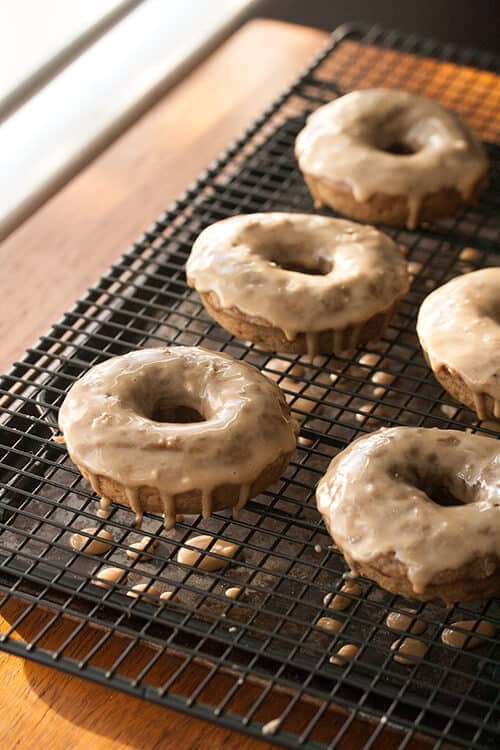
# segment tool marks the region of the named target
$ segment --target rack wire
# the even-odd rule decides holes
[[[500,628],[500,608],[497,600],[451,607],[409,602],[361,578],[362,594],[347,594],[351,606],[334,616],[343,623],[338,633],[327,633],[316,623],[330,613],[323,596],[340,589],[346,569],[315,508],[314,487],[333,456],[358,435],[386,425],[418,425],[471,430],[498,437],[498,424],[481,422],[445,394],[423,360],[414,331],[418,305],[431,290],[459,273],[498,263],[499,211],[499,61],[493,56],[395,32],[349,25],[335,31],[328,47],[299,80],[139,239],[81,300],[33,346],[0,382],[2,413],[0,420],[0,645],[3,649],[148,699],[293,748],[499,747],[500,741],[500,640],[480,633],[478,649],[454,649],[441,642],[442,629],[454,621],[481,618]],[[360,349],[353,359],[324,357],[309,362],[294,356],[268,354],[230,336],[207,316],[196,294],[185,286],[184,265],[194,238],[207,224],[237,213],[276,210],[314,210],[293,156],[293,142],[307,115],[318,106],[352,89],[375,86],[399,87],[435,97],[464,116],[486,142],[492,166],[490,181],[478,205],[453,218],[416,231],[389,230],[406,247],[414,279],[398,315],[382,342]],[[238,522],[224,511],[207,520],[188,515],[166,533],[158,516],[148,515],[141,534],[133,529],[130,510],[114,505],[108,519],[97,517],[98,500],[68,458],[64,447],[54,442],[57,413],[68,387],[90,366],[131,349],[168,343],[202,345],[250,362],[280,383],[302,423],[301,439],[293,461],[279,482],[249,503]],[[239,554],[226,568],[211,574],[178,562],[176,553],[198,532],[239,544]],[[391,645],[399,634],[385,622],[389,611],[401,612],[410,604],[427,627],[417,638],[428,647],[423,658],[409,666],[396,663]],[[91,525],[110,530],[114,540],[104,558],[70,548],[69,535]],[[173,592],[176,600],[152,603],[124,595],[139,580]],[[105,590],[91,583],[96,571],[107,562],[128,571],[128,580]],[[159,544],[141,560],[130,562],[125,551],[144,534]],[[355,657],[340,667],[328,660],[346,642],[360,647]],[[243,587],[244,597],[233,601],[224,595],[229,586]]]

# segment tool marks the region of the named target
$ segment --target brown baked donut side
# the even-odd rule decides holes
[[[127,488],[123,485],[114,480],[102,475],[92,475],[82,466],[76,464],[81,473],[99,496],[126,506],[130,505],[127,495]],[[280,455],[261,472],[252,482],[249,488],[248,498],[256,496],[280,477],[290,462],[293,452],[288,452]],[[240,499],[241,484],[227,484],[216,487],[212,494],[212,511],[235,508]],[[202,493],[200,489],[173,495],[172,499],[177,514],[200,514]],[[145,512],[161,514],[164,510],[164,506],[157,490],[153,487],[143,486],[137,488],[137,499]]]
[[[424,349],[424,356],[435,377],[445,390],[457,401],[463,404],[476,413],[479,419],[499,419],[499,416],[494,414],[495,404],[494,398],[485,392],[473,392],[458,372],[444,364],[438,366],[434,368],[431,366],[429,358]]]
[[[500,595],[500,558],[498,542],[498,525],[499,509],[496,501],[498,476],[498,443],[494,439],[453,430],[400,427],[387,428],[359,437],[335,457],[318,485],[316,496],[319,510],[329,533],[355,575],[366,576],[393,593],[423,601],[440,599],[449,604],[459,601],[473,601]]]
[[[454,570],[442,571],[420,591],[415,591],[408,577],[406,566],[396,559],[392,551],[369,562],[355,561],[350,558],[346,550],[336,541],[328,516],[324,514],[323,519],[329,532],[354,574],[364,576],[375,581],[383,588],[394,593],[408,598],[424,601],[443,600],[448,606],[460,601],[473,601],[498,596],[500,589],[500,558],[477,558],[473,561]]]
[[[261,319],[256,319],[246,315],[236,308],[222,309],[216,294],[212,292],[205,293],[201,292],[200,297],[206,310],[221,326],[240,339],[251,341],[263,350],[303,354],[310,352],[311,348],[307,342],[306,332],[299,332],[293,340],[288,339],[283,330]],[[357,346],[381,338],[394,315],[402,298],[398,298],[394,303],[357,326],[350,326],[340,330],[326,330],[315,333],[315,354],[340,354],[350,351]]]
[[[393,196],[382,193],[375,193],[368,200],[360,202],[356,200],[352,191],[346,183],[335,182],[304,172],[304,178],[317,208],[327,206],[344,215],[363,222],[393,226],[409,226],[408,195]],[[454,215],[466,207],[476,203],[486,181],[486,172],[476,183],[466,199],[456,188],[447,188],[423,197],[418,209],[418,214],[415,225]]]

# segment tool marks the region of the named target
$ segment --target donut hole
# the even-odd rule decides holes
[[[419,149],[408,143],[403,140],[397,140],[382,148],[384,152],[395,155],[406,156],[415,154]]]
[[[271,247],[263,249],[263,255],[268,258],[269,262],[277,266],[283,270],[298,273],[317,276],[323,276],[329,274],[333,269],[333,261],[325,257],[317,251],[310,247],[310,241],[304,238],[304,242],[297,245],[275,245]]]
[[[197,423],[206,421],[205,417],[196,409],[191,406],[183,404],[174,404],[171,400],[164,398],[160,398],[155,403],[149,418],[153,421],[163,423],[171,423],[182,424]]]
[[[449,507],[462,506],[467,503],[452,493],[448,487],[441,485],[433,485],[426,489],[426,493],[431,501],[443,507]]]
[[[299,273],[310,275],[326,275],[332,271],[332,265],[322,259],[316,267],[307,266],[302,263],[292,261],[279,263],[275,259],[274,263],[284,270]]]
[[[476,493],[474,489],[453,475],[439,462],[436,453],[425,455],[425,460],[430,465],[426,471],[422,469],[422,465],[410,465],[403,467],[399,465],[391,467],[390,475],[399,479],[423,493],[429,501],[443,507],[458,507],[474,502]]]
[[[261,257],[273,268],[277,267],[285,271],[314,276],[325,276],[333,271],[334,263],[331,250],[325,243],[324,238],[318,238],[311,229],[304,229],[290,221],[283,221],[279,228],[263,224],[257,228],[252,224],[240,233],[240,242],[250,248],[251,253]]]

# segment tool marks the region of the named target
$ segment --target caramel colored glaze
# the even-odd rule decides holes
[[[174,602],[178,600],[178,597],[174,592],[170,591],[165,591],[160,594],[160,600],[165,601],[172,601]]]
[[[475,409],[480,419],[492,416],[500,419],[500,268],[488,268],[457,277],[434,291],[423,302],[418,315],[417,332],[428,362],[437,376],[443,369],[450,375],[456,373],[471,393]]]
[[[420,262],[416,261],[410,261],[408,264],[408,271],[411,276],[415,276],[422,270],[423,266],[424,265]]]
[[[388,386],[394,381],[395,377],[393,374],[381,371],[377,371],[372,375],[371,380],[375,385],[379,385]]]
[[[105,588],[111,587],[114,584],[124,583],[128,574],[124,569],[116,567],[103,567],[97,572],[96,577],[91,581],[96,585]]]
[[[301,436],[300,435],[297,441],[300,446],[306,447],[310,447],[313,443],[314,442],[312,439]]]
[[[342,611],[348,609],[356,600],[342,595],[343,592],[351,594],[355,597],[359,597],[363,592],[362,587],[354,581],[348,581],[341,587],[341,593],[336,594],[330,599],[328,599],[328,608],[333,610]]]
[[[359,647],[353,644],[346,644],[340,648],[337,653],[329,658],[329,662],[338,666],[346,666],[347,662],[355,657],[359,651]]]
[[[464,620],[452,623],[450,627],[443,630],[441,637],[442,641],[447,645],[459,649],[473,649],[488,642],[474,635],[485,636],[492,639],[496,633],[496,629],[492,623],[484,620]],[[455,629],[460,628],[460,630]]]
[[[112,502],[111,499],[103,495],[102,494],[100,501],[100,507],[98,511],[97,510],[97,515],[99,518],[106,519],[109,517],[111,510],[111,506]],[[85,469],[81,469],[84,477],[92,484],[91,479]]]
[[[112,547],[113,537],[109,531],[102,529],[98,531],[96,527],[82,529],[84,533],[89,535],[95,538],[90,538],[82,534],[75,533],[70,538],[70,543],[73,549],[95,555],[104,555]]]
[[[470,576],[477,578],[476,590],[496,574],[500,557],[500,455],[498,442],[494,439],[453,430],[400,427],[384,429],[358,439],[334,458],[317,488],[318,507],[333,538],[352,568],[369,575],[368,566],[380,574],[375,577],[384,587],[419,597],[429,585],[434,585],[433,594],[439,596],[438,584],[456,583],[467,575],[465,567],[471,565]],[[455,498],[455,504],[447,507],[444,501]],[[443,498],[443,505],[436,502],[435,497]],[[404,580],[412,588],[408,592]],[[445,590],[442,598],[448,601]]]
[[[444,415],[450,419],[452,419],[457,415],[458,409],[455,407],[445,404],[441,404],[440,406],[440,410]]]
[[[382,408],[377,406],[372,403],[368,403],[360,406],[357,413],[355,415],[355,420],[360,423],[363,423],[370,420],[370,416],[374,416],[378,414],[382,414],[383,412]]]
[[[250,321],[281,330],[287,341],[294,342],[299,335],[305,335],[308,355],[314,357],[320,350],[319,338],[326,331],[338,332],[339,341],[334,343],[334,350],[342,349],[345,330],[351,330],[349,346],[355,346],[362,327],[371,318],[388,309],[408,291],[409,283],[405,259],[396,244],[386,235],[371,227],[318,215],[283,213],[239,215],[213,224],[203,231],[194,244],[186,268],[188,281],[201,295],[215,297],[219,310],[246,316]]]
[[[396,652],[393,657],[395,661],[405,665],[411,665],[424,657],[427,651],[427,647],[425,643],[416,639],[405,637],[407,638],[395,640],[392,644],[390,649]]]
[[[127,549],[126,554],[129,559],[136,560],[150,560],[151,553],[153,553],[157,546],[158,542],[157,540],[148,536],[144,536],[140,541],[131,544],[129,549]],[[144,553],[150,553],[148,554],[142,554]]]
[[[316,623],[316,627],[317,627],[330,632],[337,632],[342,628],[343,621],[332,618],[326,617],[320,617]]]
[[[365,367],[373,367],[379,363],[381,359],[381,355],[372,353],[364,353],[359,359],[359,364]]]
[[[455,188],[466,201],[471,197],[478,182],[487,172],[488,164],[483,147],[458,116],[442,107],[438,102],[413,94],[393,89],[368,89],[363,91],[354,91],[319,108],[309,117],[306,125],[296,139],[295,152],[300,168],[306,177],[320,178],[334,185],[347,186],[352,192],[354,199],[361,204],[380,194],[394,197],[405,196],[407,200],[407,225],[411,228],[417,226],[421,204],[427,196]],[[403,145],[409,153],[396,153],[389,151],[393,145]]]
[[[101,509],[106,514],[113,498],[130,506],[136,512],[136,527],[140,526],[144,509],[163,512],[167,529],[174,525],[178,511],[199,512],[206,518],[215,509],[235,506],[236,514],[266,480],[273,481],[278,470],[284,468],[296,444],[297,423],[292,418],[280,389],[252,366],[224,354],[193,347],[145,349],[114,358],[94,367],[72,386],[60,410],[59,421],[70,456],[97,493],[101,495]],[[176,421],[176,408],[199,414],[202,421]]]
[[[205,550],[210,547],[208,552],[204,554],[195,550],[182,548],[177,555],[177,561],[182,564],[194,566],[203,571],[212,572],[216,571],[228,564],[231,559],[235,557],[239,549],[238,545],[224,540],[220,540],[208,535],[200,535],[187,540],[186,544],[201,550]],[[219,554],[220,558],[212,556]]]
[[[263,735],[273,735],[277,730],[282,719],[279,717],[270,721],[263,725],[261,731]]]
[[[226,589],[224,593],[227,598],[232,599],[241,599],[243,594],[243,589],[239,587],[231,587],[227,589]]]
[[[282,378],[284,374],[291,375],[301,378],[304,376],[305,372],[304,367],[298,363],[292,363],[286,360],[279,358],[271,358],[267,363],[263,372],[267,377],[277,382]]]
[[[154,584],[148,582],[146,583],[140,583],[133,586],[127,593],[127,597],[136,599],[140,598],[152,602],[157,603],[158,599],[160,596],[160,592]]]
[[[398,612],[392,612],[386,617],[386,625],[392,629],[404,632],[411,632],[412,634],[419,635],[423,633],[427,628],[427,624],[423,621],[412,617],[416,614],[417,610],[413,609],[404,609],[409,614],[405,614]]]
[[[482,254],[480,250],[472,247],[464,247],[459,254],[459,258],[461,261],[477,263],[481,258]]]

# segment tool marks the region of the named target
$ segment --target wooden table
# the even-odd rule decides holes
[[[1,337],[0,366],[3,371],[70,305],[168,205],[206,165],[280,93],[327,39],[325,34],[316,30],[268,21],[253,21],[245,26],[162,99],[0,245],[0,333]],[[16,657],[0,652],[0,678],[3,687],[0,726],[1,749],[43,747],[53,750],[125,748],[176,750],[197,748],[246,750],[271,747],[268,742],[253,739]],[[380,723],[373,738],[374,724],[353,720],[339,745],[347,750],[362,748],[371,737],[373,750],[397,750],[402,735]],[[45,633],[43,645],[53,651],[52,635],[62,643],[68,635],[64,618],[46,633],[47,613],[39,608],[17,625],[15,636],[28,642],[36,634]],[[423,78],[441,94],[458,75],[456,66],[428,61],[418,63],[428,68]],[[27,606],[12,598],[0,608],[0,635],[6,632]],[[326,714],[325,740],[346,728],[346,715],[336,707]],[[199,684],[198,664],[190,664],[185,677],[186,694]],[[262,722],[281,715],[284,694],[269,700],[269,714]],[[104,657],[112,664],[124,643],[108,640]],[[391,85],[399,85],[408,68],[394,64]],[[496,123],[479,119],[478,131],[486,139]],[[231,706],[236,713],[245,713],[244,701],[251,701],[248,693]],[[411,750],[421,750],[429,746],[424,740],[412,739]],[[81,637],[88,650],[90,634],[83,628]],[[470,69],[462,68],[462,74],[466,90]],[[140,670],[140,653],[132,666]],[[477,75],[486,80],[492,74],[484,72]],[[172,662],[174,655],[169,651],[164,657]],[[486,109],[493,110],[492,99]]]
[[[0,299],[0,370],[5,371],[119,256],[222,150],[235,138],[285,89],[325,43],[327,35],[317,30],[273,21],[256,20],[246,24],[186,78],[158,102],[103,153],[83,170],[0,245],[1,290]]]
[[[327,39],[325,34],[316,30],[276,22],[256,20],[246,25],[152,108],[0,245],[0,312],[0,370],[5,371],[120,254],[221,150],[249,124],[291,81]],[[62,673],[0,652],[0,681],[2,685],[2,718],[0,722],[0,746],[5,749],[45,747],[51,750],[140,748],[145,750],[179,748],[256,750],[270,745]],[[36,619],[29,622],[18,636],[28,639],[37,627]]]

